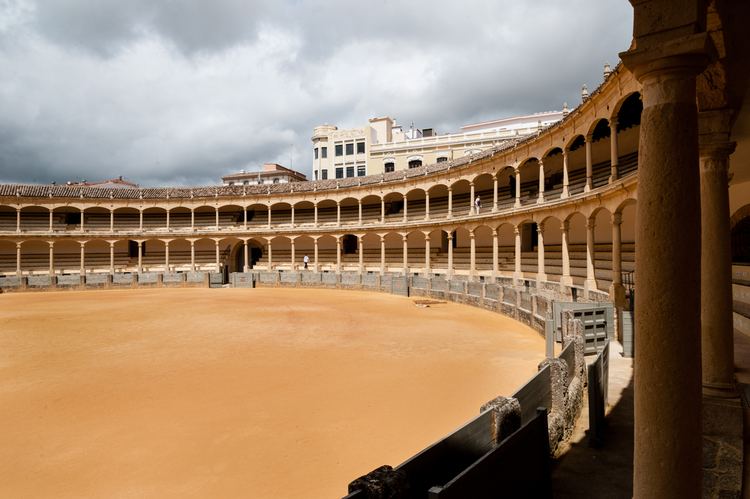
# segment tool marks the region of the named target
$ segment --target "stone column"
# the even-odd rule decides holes
[[[475,276],[476,272],[476,253],[475,238],[475,234],[473,230],[469,230],[470,242],[470,266],[469,273],[471,277]]]
[[[142,273],[142,262],[143,244],[142,240],[137,242],[138,248],[138,258],[137,271],[139,274]]]
[[[295,264],[296,260],[295,256],[295,239],[291,238],[290,237],[291,253],[291,270],[294,271],[295,269]]]
[[[358,200],[358,223],[361,227],[362,223],[362,204],[361,200]]]
[[[249,267],[249,245],[247,240],[245,240],[243,244],[243,255],[244,259],[243,264],[243,272],[247,272],[250,270]]]
[[[363,235],[359,235],[358,238],[358,247],[359,273],[362,274],[364,273],[364,260]]]
[[[268,213],[267,228],[270,229],[271,229],[272,225],[272,206],[270,203],[268,206]]]
[[[85,231],[85,209],[82,209],[81,212],[81,216],[80,231],[83,232]]]
[[[537,223],[538,245],[538,263],[537,278],[537,282],[540,283],[547,280],[547,277],[545,267],[545,258],[544,235],[544,223]]]
[[[596,285],[595,272],[595,221],[592,219],[587,219],[586,260],[586,279],[584,284],[584,288],[587,292],[597,289]]]
[[[381,235],[380,238],[381,260],[380,271],[381,275],[385,273],[385,237]]]
[[[701,130],[700,141],[701,258],[701,304],[702,378],[703,394],[716,397],[736,397],[734,373],[733,309],[731,265],[731,239],[728,186],[729,156],[734,152],[735,142],[729,142],[730,117],[718,112],[701,112],[699,120]],[[721,126],[725,118],[727,126]],[[721,133],[720,129],[725,129],[727,133]]]
[[[612,117],[609,122],[610,130],[610,145],[611,167],[611,173],[608,182],[611,183],[618,179],[618,170],[619,158],[617,134],[617,117]]]
[[[16,232],[19,233],[21,232],[21,209],[17,207],[16,212],[17,217],[16,224]]]
[[[190,240],[191,264],[191,272],[195,272],[196,268],[195,263],[195,241]]]
[[[318,228],[318,207],[317,203],[315,204],[314,205],[314,227]]]
[[[18,242],[16,244],[16,276],[19,277],[22,275],[21,270],[21,255],[22,243]]]
[[[404,195],[403,198],[403,222],[406,223],[408,219],[408,199],[406,195]]]
[[[139,209],[139,231],[143,232],[143,210],[141,209]],[[81,214],[81,227],[83,227],[83,211]]]
[[[385,203],[384,198],[381,198],[381,224],[384,224],[385,222]]]
[[[431,266],[430,260],[431,252],[431,245],[430,234],[426,232],[425,237],[425,274],[429,274]]]
[[[294,228],[295,226],[295,210],[294,205],[291,205],[291,227]]]
[[[85,242],[80,242],[80,265],[79,274],[81,275],[85,275]]]
[[[621,245],[621,235],[622,213],[614,213],[612,216],[612,283],[609,290],[610,298],[615,305],[620,307],[624,305],[625,295],[625,291],[622,282],[622,268]]]
[[[475,215],[476,211],[474,204],[475,196],[475,187],[473,182],[470,182],[470,197],[469,201],[470,205],[470,214],[474,213]]]
[[[567,148],[563,147],[563,185],[561,194],[561,198],[565,198],[569,197],[569,186],[568,163],[568,152]]]
[[[54,241],[50,241],[48,242],[49,246],[49,274],[50,276],[54,276],[55,272],[54,259]]]
[[[220,252],[219,241],[215,239],[215,264],[216,272],[220,272]]]
[[[584,192],[589,192],[592,188],[592,145],[593,135],[594,134],[590,133],[585,135],[585,147],[586,169],[586,183],[584,188]]]
[[[340,201],[337,201],[337,226],[340,226],[341,224],[341,210]]]
[[[568,240],[569,238],[569,221],[566,220],[561,223],[561,236],[562,258],[562,275],[559,283],[563,286],[572,286],[572,280],[570,272],[570,264]]]
[[[447,218],[452,218],[452,188],[448,186],[448,211]]]
[[[545,187],[544,183],[545,179],[544,168],[544,164],[542,159],[539,159],[539,185],[538,187],[539,191],[537,200],[537,204],[544,203],[544,195]]]
[[[268,242],[267,249],[268,254],[267,269],[270,273],[273,269],[272,258],[272,241],[271,239],[267,239]]]
[[[244,206],[243,209],[243,226],[244,230],[247,230],[248,219],[247,218],[247,206]]]
[[[215,222],[216,228],[218,231],[220,227],[219,218],[219,211],[218,207],[215,207]]]
[[[498,235],[498,228],[494,228],[496,229],[492,229],[493,247],[492,276],[493,278],[497,277],[499,270],[499,266]]]
[[[497,175],[493,176],[493,202],[492,211],[493,213],[498,211],[498,180]]]
[[[110,250],[110,274],[114,274],[115,273],[114,254],[115,242],[109,242]]]
[[[336,240],[336,272],[339,273],[341,272],[341,245],[342,247],[341,237],[339,236]]]
[[[638,243],[635,319],[637,335],[634,374],[635,415],[634,420],[634,497],[685,498],[702,496],[702,453],[700,309],[700,253],[701,249],[696,86],[696,76],[707,64],[706,51],[711,44],[706,33],[686,35],[686,31],[698,29],[705,22],[706,8],[695,2],[685,2],[674,21],[677,10],[668,2],[651,2],[635,7],[636,49],[620,55],[624,64],[642,84],[643,108],[640,126],[638,208],[636,212],[636,239]],[[681,28],[669,32],[669,22]]]
[[[430,201],[429,192],[425,190],[425,220],[430,220]]]
[[[114,210],[110,210],[110,232],[114,232]],[[52,229],[52,211],[50,214],[50,232]]]
[[[165,267],[164,272],[167,273],[170,271],[169,245],[170,241],[166,240],[165,242],[164,240],[165,246]]]
[[[519,169],[515,169],[515,198],[514,208],[521,208],[521,202],[520,198],[521,192],[521,177]]]
[[[453,273],[453,233],[454,232],[450,231],[447,236],[448,244],[448,267],[447,272],[448,278],[452,277]]]
[[[53,230],[54,210],[52,209],[50,209],[49,216],[49,231],[52,232]],[[112,211],[111,214],[112,216]],[[112,231],[112,226],[111,229]]]
[[[318,238],[314,238],[314,271],[317,272],[319,271],[319,253]]]
[[[403,252],[403,272],[405,276],[409,271],[408,260],[408,238],[407,234],[402,236]]]
[[[515,247],[514,256],[515,262],[514,275],[514,279],[519,280],[523,279],[522,267],[521,262],[522,251],[521,238],[521,226],[514,226],[515,242]]]
[[[191,208],[191,226],[190,228],[191,232],[195,231],[195,223],[194,225],[195,219],[195,215],[194,208]]]
[[[169,231],[170,229],[170,211],[168,208],[166,211],[166,230]]]

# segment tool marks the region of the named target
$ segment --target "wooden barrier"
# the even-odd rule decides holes
[[[606,425],[605,412],[607,404],[608,394],[609,352],[610,341],[608,339],[603,348],[593,363],[588,366],[588,386],[589,408],[589,444],[592,446],[600,446],[603,442]]]

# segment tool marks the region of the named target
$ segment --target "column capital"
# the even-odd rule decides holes
[[[622,221],[622,213],[618,212],[616,212],[612,214],[611,219],[613,225],[617,226],[621,225]]]
[[[543,235],[545,229],[545,225],[544,222],[540,222],[538,223],[537,224],[537,233]]]
[[[514,226],[514,233],[516,236],[520,235],[520,226]]]
[[[610,129],[616,129],[616,127],[618,123],[618,118],[615,114],[615,116],[612,116],[609,120],[609,125]]]
[[[567,220],[565,220],[561,222],[561,226],[560,227],[562,232],[566,233],[569,232],[570,222]]]
[[[680,37],[642,48],[636,48],[619,54],[624,64],[634,75],[641,82],[657,77],[665,73],[669,73],[696,76],[705,68],[709,61],[709,57],[716,51],[707,32],[703,32]],[[672,96],[649,96],[644,96],[670,100]]]
[[[48,241],[49,247],[52,248],[54,247],[55,241]]]
[[[452,232],[449,232],[447,235],[447,239],[450,240],[454,239],[453,238],[453,236]]]
[[[402,240],[403,242],[407,242],[408,239],[408,235],[402,235]]]
[[[596,226],[595,220],[593,219],[587,219],[586,225],[588,230],[594,230]]]
[[[16,242],[16,247],[17,249],[21,249],[22,246],[22,242]]]

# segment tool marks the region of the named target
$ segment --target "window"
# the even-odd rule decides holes
[[[395,165],[393,162],[392,162],[385,163],[384,168],[384,169],[386,173],[395,171]]]
[[[347,166],[346,169],[346,177],[354,177],[354,166]]]
[[[314,148],[314,159],[318,159],[319,155],[319,152],[318,148]]]
[[[321,156],[323,159],[327,158],[327,146],[326,148],[325,146],[321,148]]]
[[[344,177],[344,171],[343,167],[337,167],[335,170],[335,176],[338,180],[339,179]]]
[[[249,183],[249,181],[248,180],[244,180],[243,183],[243,185],[248,185]]]
[[[358,165],[357,168],[357,176],[365,176],[366,174],[366,165]]]
[[[273,180],[273,184],[278,184],[279,182],[279,178],[274,178]]]
[[[365,142],[357,142],[357,154],[364,154],[365,152]]]
[[[234,182],[233,181],[229,181],[228,185],[230,186],[234,186]]]
[[[335,156],[337,156],[338,157],[343,155],[343,146],[342,144],[339,144],[335,145]]]
[[[448,158],[444,156],[440,156],[442,157],[438,157],[436,161],[438,163],[447,162],[448,160]]]
[[[421,167],[422,165],[422,161],[417,159],[418,160],[412,160],[408,162],[408,166],[410,169],[415,168]]]
[[[352,143],[347,143],[346,146],[346,155],[353,155],[354,153],[354,144]]]
[[[327,180],[328,178],[328,174],[327,170],[321,170],[321,180]]]
[[[317,181],[318,179],[318,172],[317,170],[313,172],[314,174],[314,180]]]

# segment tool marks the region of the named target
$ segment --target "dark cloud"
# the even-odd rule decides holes
[[[471,0],[452,2],[382,0],[368,3],[344,1],[150,0],[5,0],[0,3],[0,110],[0,181],[40,182],[125,176],[146,185],[215,183],[225,173],[275,160],[309,173],[312,126],[327,122],[344,127],[363,126],[371,116],[390,115],[404,123],[451,132],[466,123],[512,115],[560,108],[565,100],[573,107],[579,102],[582,82],[593,89],[601,82],[603,62],[616,63],[617,54],[629,45],[633,9],[621,0],[577,2],[506,2]]]

